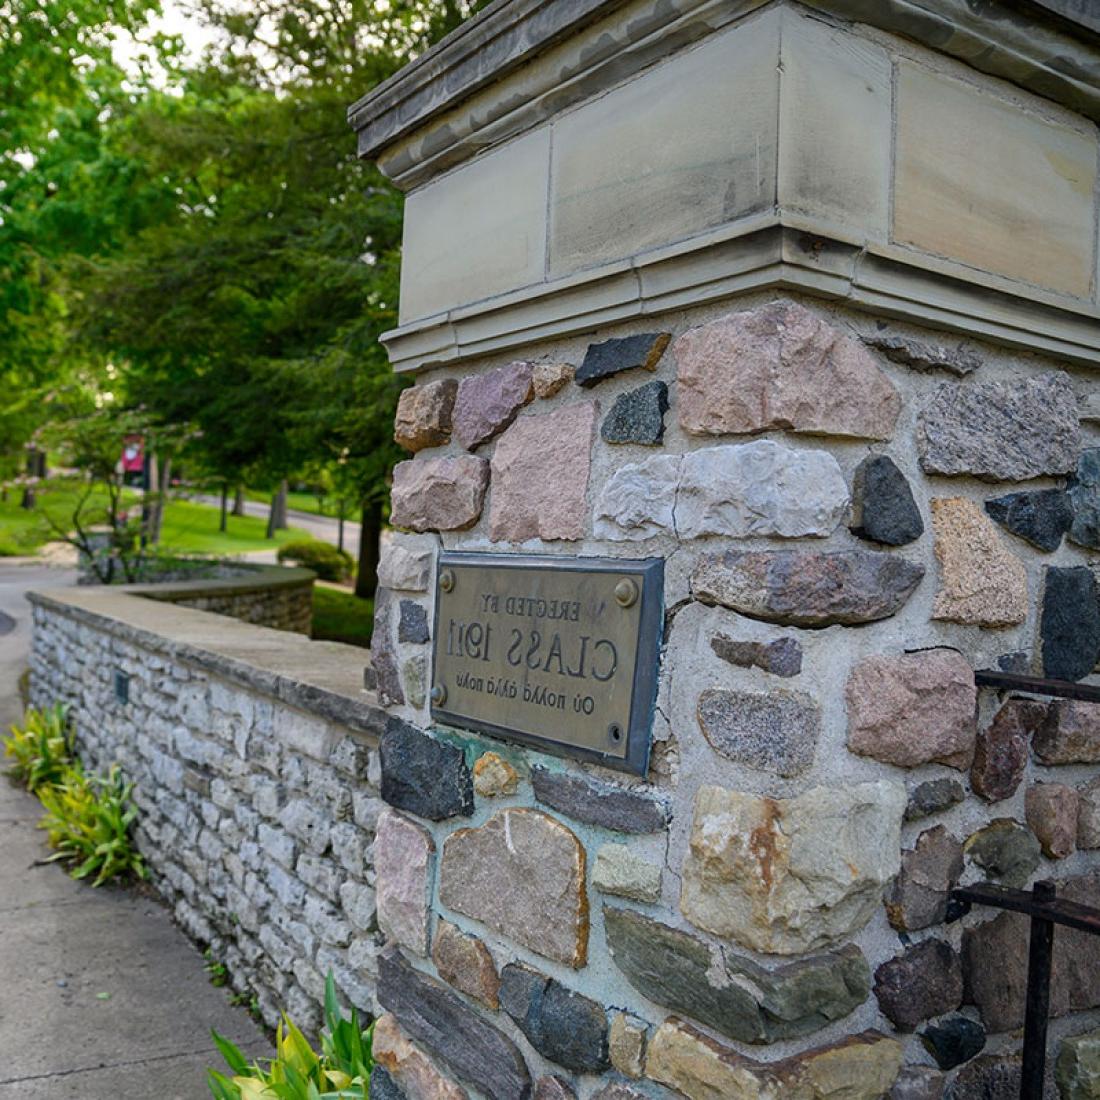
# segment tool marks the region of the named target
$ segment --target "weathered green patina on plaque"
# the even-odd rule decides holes
[[[613,767],[644,774],[648,760],[662,617],[662,560],[573,559],[522,555],[452,553],[440,557],[437,581],[436,622],[433,637],[432,718],[440,723],[472,728],[562,754],[598,760]]]

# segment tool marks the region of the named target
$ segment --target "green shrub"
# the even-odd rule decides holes
[[[325,1006],[326,1027],[321,1036],[321,1053],[316,1052],[300,1030],[285,1015],[278,1028],[275,1055],[264,1067],[258,1062],[248,1064],[238,1047],[214,1032],[214,1040],[233,1076],[228,1077],[215,1070],[208,1070],[208,1084],[214,1100],[367,1100],[372,1063],[371,1050],[372,1028],[362,1029],[355,1008],[351,1010],[350,1019],[343,1016],[337,1001],[332,973],[326,979]]]
[[[72,747],[68,730],[67,709],[62,703],[40,710],[29,707],[25,712],[22,726],[13,725],[4,739],[4,754],[14,761],[10,773],[31,792],[36,792],[42,787],[57,783],[65,770],[72,762]]]
[[[126,782],[118,765],[113,765],[105,777],[87,776],[78,762],[66,768],[56,783],[40,787],[37,793],[46,813],[38,826],[46,831],[49,845],[56,850],[50,861],[59,860],[71,864],[70,874],[77,879],[92,878],[92,886],[98,886],[112,879],[133,876],[144,878],[146,874],[143,860],[133,843],[131,830],[138,811],[131,798],[133,784]]]
[[[337,582],[345,580],[351,576],[353,560],[349,554],[330,544],[319,540],[297,540],[286,543],[278,549],[277,558],[280,563],[287,562],[313,570],[319,578],[326,581]]]

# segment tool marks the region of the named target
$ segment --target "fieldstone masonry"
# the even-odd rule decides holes
[[[225,669],[162,657],[152,644],[44,603],[37,612],[35,699],[70,698],[93,757],[132,760],[146,817],[141,840],[185,924],[223,948],[237,980],[309,1017],[330,966],[347,995],[380,1012],[372,1093],[386,1100],[990,1100],[1017,1088],[1027,946],[1023,920],[978,909],[955,921],[949,893],[957,883],[1057,881],[1064,896],[1098,905],[1100,706],[976,688],[975,669],[999,668],[1095,683],[1100,646],[1097,564],[1100,326],[1096,235],[1100,102],[1094,25],[1066,0],[970,5],[923,0],[918,20],[901,4],[517,0],[490,5],[460,32],[351,109],[362,152],[408,192],[400,326],[384,337],[396,368],[414,375],[397,411],[396,438],[412,456],[394,470],[390,539],[380,567],[372,666],[385,719],[355,730],[353,708],[315,722],[276,690],[227,688]],[[436,565],[440,550],[663,559],[665,608],[648,773],[634,778],[432,721],[428,700]],[[1053,1033],[1061,1098],[1095,1096],[1100,941],[1058,933]],[[147,710],[119,717],[104,669],[123,658],[141,679]]]
[[[447,395],[455,394],[452,437],[425,448],[395,473],[392,539],[383,562],[374,666],[398,671],[381,753],[383,798],[431,838],[438,867],[415,927],[394,930],[379,999],[393,1021],[452,1084],[396,1082],[408,1100],[448,1095],[584,1100],[987,1100],[1012,1084],[1025,955],[1016,918],[977,911],[949,924],[951,888],[979,880],[1018,886],[1055,876],[1079,897],[1100,842],[1100,706],[978,690],[976,668],[1091,678],[1100,660],[1100,600],[1095,562],[1100,444],[1094,370],[1100,363],[1100,306],[1075,298],[1058,346],[1022,279],[1033,276],[1041,239],[1007,276],[1019,226],[995,221],[1002,170],[951,182],[971,197],[955,208],[929,182],[951,160],[977,166],[985,136],[1002,152],[1015,140],[984,104],[1088,134],[1090,174],[1098,150],[1093,125],[986,74],[1009,61],[997,33],[1010,8],[971,17],[968,33],[983,34],[983,74],[912,44],[887,10],[835,0],[774,5],[500,4],[379,96],[352,108],[363,151],[410,188],[401,327],[386,337],[395,366],[414,373],[399,414],[398,441],[441,432]],[[649,774],[633,779],[434,722],[400,677],[433,615],[432,558],[441,550],[664,559],[665,617]],[[1075,943],[1055,1032],[1073,1035],[1100,943]],[[1090,1087],[1094,1040],[1067,1043],[1059,1071],[1073,1097]],[[974,272],[1022,304],[995,318],[986,299],[961,287]],[[1020,188],[1044,187],[1026,171],[1052,139],[1036,121],[1015,177]],[[930,148],[960,126],[959,147]],[[456,1037],[474,1028],[479,1059]],[[767,105],[778,70],[778,117]],[[751,195],[775,171],[775,191]],[[1092,211],[1078,232],[1092,243]]]

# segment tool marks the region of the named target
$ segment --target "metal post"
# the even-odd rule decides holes
[[[1034,914],[1031,923],[1029,953],[1029,963],[1020,1094],[1021,1100],[1043,1100],[1047,1034],[1049,1015],[1054,923]],[[1037,902],[1049,902],[1055,898],[1055,885],[1049,881],[1039,881],[1033,886],[1033,896]]]

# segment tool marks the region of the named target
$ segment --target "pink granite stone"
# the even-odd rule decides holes
[[[905,768],[935,761],[965,771],[973,761],[976,732],[976,690],[971,667],[955,650],[939,649],[893,657],[871,656],[855,665],[845,686],[849,717],[848,747],[852,752]]]
[[[488,463],[483,458],[467,455],[432,459],[408,460],[394,467],[391,500],[391,522],[393,526],[419,532],[435,530],[457,530],[471,527],[480,517],[489,476]]]
[[[1076,847],[1078,819],[1078,794],[1073,788],[1057,783],[1037,783],[1027,790],[1025,798],[1025,814],[1027,823],[1038,838],[1044,854],[1049,858],[1062,859],[1072,854]]]
[[[460,381],[453,411],[453,430],[456,440],[469,451],[492,438],[513,422],[521,409],[534,398],[534,365],[520,361],[495,369],[468,376]]]
[[[495,541],[523,541],[531,538],[576,540],[584,537],[587,517],[587,490],[597,413],[594,401],[569,405],[548,414],[520,417],[499,439],[492,460],[492,490],[490,504],[490,537]]]
[[[379,815],[373,849],[376,878],[376,901],[379,926],[386,935],[408,949],[422,956],[427,956],[429,941],[429,905],[434,846],[431,836],[422,828],[403,816],[388,808]]]
[[[678,365],[679,416],[682,429],[693,434],[755,433],[771,429],[788,429],[797,432],[884,440],[892,435],[901,405],[897,391],[865,347],[795,302],[779,301],[758,309],[734,313],[685,332],[672,346]]]
[[[1088,764],[1100,763],[1100,704],[1064,699],[1051,703],[1045,721],[1035,733],[1032,742],[1035,754],[1039,761],[1048,765],[1057,765],[1081,763]]]
[[[1010,699],[998,712],[988,727],[979,733],[971,775],[971,784],[975,793],[988,802],[1005,800],[1014,794],[1023,778],[1029,751],[1029,738],[1045,717],[1046,705],[1032,700]]]

